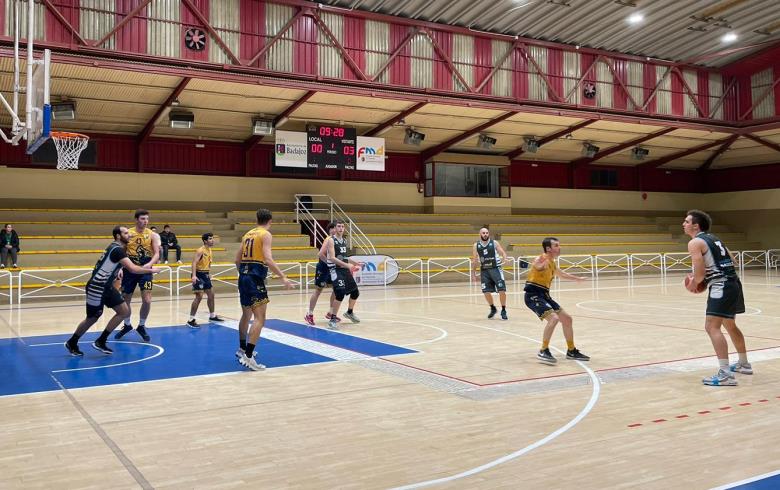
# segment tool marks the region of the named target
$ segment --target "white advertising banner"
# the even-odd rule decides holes
[[[385,138],[379,138],[358,136],[356,141],[357,149],[357,155],[356,170],[377,171],[385,171]]]
[[[363,286],[369,286],[390,284],[396,280],[398,276],[399,270],[397,262],[391,257],[384,255],[352,255],[348,259],[359,262],[364,262],[361,270],[354,273],[354,277],[357,284]]]
[[[275,156],[276,166],[307,168],[307,134],[303,132],[275,131]]]

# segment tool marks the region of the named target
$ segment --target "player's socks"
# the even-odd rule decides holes
[[[254,355],[253,354],[255,348],[255,344],[249,343],[247,343],[246,346],[245,351],[245,355],[250,358]]]

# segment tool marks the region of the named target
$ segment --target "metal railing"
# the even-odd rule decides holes
[[[349,248],[362,250],[362,254],[376,255],[376,250],[373,244],[357,224],[330,196],[322,194],[295,194],[295,205],[296,221],[303,224],[315,238],[315,246],[319,246],[326,236],[325,230],[319,225],[318,218],[330,221],[339,220],[344,221],[346,228],[345,234]],[[307,196],[311,201],[301,199]],[[314,225],[306,224],[313,221]],[[319,235],[323,238],[318,240]]]
[[[4,293],[6,286],[0,286],[0,296],[4,296],[8,298],[9,305],[13,305],[13,275],[8,271],[0,271],[0,285],[7,281],[7,292]]]

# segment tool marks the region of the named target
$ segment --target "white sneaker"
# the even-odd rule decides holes
[[[253,371],[260,371],[265,369],[264,365],[257,363],[254,357],[247,357],[246,354],[242,354],[242,356],[239,360],[239,363],[244,366]]]
[[[747,375],[753,375],[752,365],[749,363],[743,363],[739,362],[734,363],[729,366],[729,371]]]
[[[168,263],[167,259],[165,262],[164,260],[164,264],[168,264]]]
[[[235,355],[236,357],[239,361],[240,363],[240,359],[245,355],[245,351],[243,349],[239,348],[236,352]],[[257,359],[257,351],[253,351],[253,358]]]
[[[353,313],[346,312],[345,314],[344,312],[344,317],[352,321],[352,323],[360,323],[360,319]]]
[[[736,379],[733,374],[723,369],[719,369],[719,370],[715,375],[708,377],[703,378],[702,382],[706,385],[711,386],[735,386],[738,384]]]
[[[332,330],[339,330],[337,321],[334,319],[330,319],[327,325],[327,329]]]

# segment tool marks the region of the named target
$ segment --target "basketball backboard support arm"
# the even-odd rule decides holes
[[[51,129],[50,76],[51,55],[49,50],[44,50],[42,59],[35,59],[34,54],[35,20],[35,1],[28,0],[27,27],[27,56],[25,90],[25,118],[23,122],[19,116],[19,95],[22,90],[20,79],[20,12],[19,1],[15,2],[14,17],[14,81],[12,106],[4,96],[0,93],[0,105],[11,114],[12,124],[10,136],[0,129],[0,136],[4,141],[13,145],[17,145],[21,139],[27,140],[27,153],[31,154],[39,147],[49,139]]]

